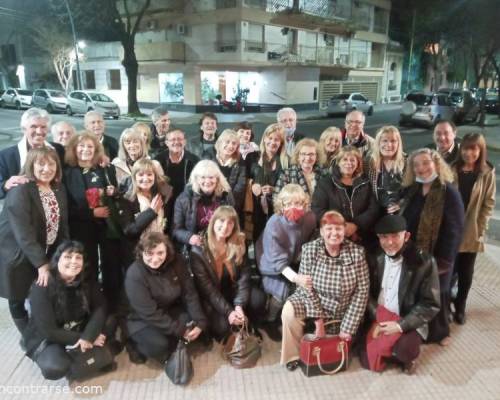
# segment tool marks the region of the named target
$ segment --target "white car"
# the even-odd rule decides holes
[[[358,110],[363,112],[368,115],[373,115],[373,108],[374,104],[363,95],[360,93],[344,93],[333,96],[329,101],[327,112],[329,116],[336,114],[346,114],[354,110]]]
[[[52,113],[57,111],[62,112],[66,112],[67,103],[67,99],[66,95],[63,91],[57,90],[42,89],[38,89],[34,91],[32,99],[32,105],[36,107],[42,108],[47,110],[47,112]]]
[[[111,117],[115,119],[118,119],[120,115],[120,108],[112,99],[105,94],[93,91],[81,90],[71,92],[68,96],[68,103],[66,107],[66,113],[70,116],[74,114],[84,114],[92,110],[98,111],[102,113],[104,117]]]
[[[13,88],[8,88],[5,92],[0,99],[0,105],[3,107],[14,107],[19,110],[25,108],[31,107],[33,91],[29,90]]]

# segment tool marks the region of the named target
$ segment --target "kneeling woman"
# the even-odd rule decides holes
[[[170,241],[163,233],[151,232],[141,238],[137,248],[137,259],[128,269],[125,280],[125,289],[131,309],[127,322],[130,338],[135,344],[139,352],[148,358],[152,358],[163,364],[175,348],[177,342],[181,337],[188,341],[194,341],[207,326],[207,321],[201,307],[197,293],[182,256],[176,254]]]
[[[288,299],[284,306],[282,314],[283,334],[281,357],[281,364],[286,366],[288,370],[292,371],[298,367],[300,341],[302,337],[305,318],[315,318],[316,336],[321,337],[325,335],[325,321],[331,319],[339,322],[332,325],[333,333],[338,334],[341,339],[350,340],[355,334],[365,311],[369,294],[369,271],[363,247],[359,246],[348,240],[344,240],[346,223],[344,217],[336,211],[327,211],[320,220],[320,231],[321,237],[304,245],[299,271],[299,276],[303,277],[304,283]]]
[[[218,340],[223,339],[230,331],[231,325],[242,325],[248,315],[249,319],[254,322],[263,311],[265,307],[266,297],[260,289],[252,285],[250,268],[245,262],[245,236],[240,230],[237,213],[232,206],[221,206],[215,212],[210,221],[202,246],[193,246],[191,253],[191,265],[195,280],[200,293],[205,312],[210,322],[209,329],[212,335]]]
[[[52,259],[47,286],[33,284],[30,292],[31,316],[23,336],[28,356],[37,364],[46,379],[57,380],[65,376],[80,380],[96,373],[110,371],[114,366],[112,354],[109,350],[107,336],[104,332],[106,323],[106,310],[104,298],[96,282],[82,279],[85,261],[83,244],[73,241],[64,241],[57,249]],[[68,346],[73,348],[72,352],[86,353],[84,358],[69,354],[66,350]],[[94,362],[89,364],[90,359]]]

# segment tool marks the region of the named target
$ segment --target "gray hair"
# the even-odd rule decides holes
[[[20,125],[22,129],[26,128],[30,119],[43,119],[47,121],[47,125],[50,126],[51,122],[51,118],[49,114],[46,110],[34,107],[27,109],[22,115],[20,121]]]
[[[84,117],[84,126],[86,125],[88,118],[92,117],[93,116],[97,116],[104,120],[104,117],[102,113],[98,111],[94,110],[91,110],[87,112]]]
[[[70,127],[74,135],[75,133],[76,135],[76,131],[74,126],[70,123],[66,121],[59,121],[55,123],[54,123],[51,128],[51,134],[54,138],[55,136],[62,125],[66,125]]]
[[[169,113],[167,109],[164,107],[161,106],[154,109],[153,110],[151,114],[151,118],[154,125],[162,116],[169,114],[167,113]]]
[[[127,140],[139,140],[141,147],[141,154],[140,158],[146,157],[148,152],[147,149],[147,145],[143,139],[142,134],[137,130],[133,128],[127,128],[123,130],[123,131],[119,139],[119,145],[118,158],[121,160],[126,162],[127,158],[127,152],[125,148],[124,141]]]
[[[278,124],[279,123],[282,115],[286,113],[290,113],[296,116],[297,117],[296,111],[293,108],[289,107],[285,107],[278,110],[276,115],[277,119]]]
[[[203,174],[210,174],[216,176],[218,181],[216,186],[215,191],[216,196],[221,196],[223,192],[231,193],[231,188],[222,172],[217,164],[213,161],[204,159],[198,162],[193,169],[190,176],[189,181],[191,185],[193,192],[200,194],[201,189],[198,180]]]

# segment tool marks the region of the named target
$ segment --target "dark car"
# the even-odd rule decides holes
[[[491,113],[498,113],[499,111],[500,105],[499,101],[498,96],[497,94],[488,94],[487,96],[486,94],[485,104],[485,108],[486,112]]]

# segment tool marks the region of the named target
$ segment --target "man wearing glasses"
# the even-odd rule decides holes
[[[350,145],[356,147],[361,151],[364,157],[371,149],[375,140],[364,132],[365,117],[362,111],[354,110],[346,115],[345,128],[341,130],[342,134],[342,146]]]

